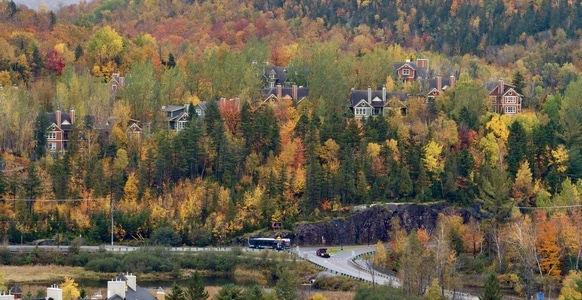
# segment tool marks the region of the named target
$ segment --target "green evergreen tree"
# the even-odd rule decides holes
[[[410,173],[408,167],[405,165],[400,168],[399,185],[399,189],[398,189],[401,196],[406,199],[407,198],[412,195],[413,191],[413,183],[410,177]]]
[[[527,134],[524,128],[520,122],[515,121],[511,125],[509,129],[509,134],[507,142],[507,160],[508,170],[511,176],[514,177],[519,167],[520,162],[527,158],[527,144],[528,139]]]
[[[205,300],[209,298],[209,293],[205,290],[205,286],[202,278],[197,271],[193,275],[188,282],[188,286],[185,292],[186,297],[184,298],[187,300]]]
[[[294,274],[291,270],[285,269],[280,272],[278,281],[275,287],[275,292],[279,300],[293,300],[298,299],[299,295],[298,294],[298,281]]]
[[[213,300],[238,300],[242,299],[243,289],[233,284],[227,284],[223,286],[222,287],[217,294],[213,296]]]
[[[481,181],[479,187],[479,195],[483,209],[487,214],[491,218],[498,224],[508,218],[514,203],[509,197],[512,183],[507,173],[502,169],[485,166],[481,173]]]
[[[253,285],[244,291],[241,295],[241,300],[260,300],[264,299],[264,294],[262,289],[257,285]]]
[[[172,288],[169,294],[165,295],[165,300],[186,300],[186,298],[184,292],[180,286],[178,286],[174,281],[174,285],[173,283]]]
[[[496,275],[494,274],[490,274],[486,281],[483,293],[480,297],[479,295],[479,300],[501,300],[502,298],[501,292],[500,289],[499,282]]]
[[[518,70],[513,75],[512,85],[516,86],[515,87],[516,92],[520,93],[518,94],[523,94],[523,90],[525,87],[526,86],[525,79],[522,73]]]
[[[23,187],[25,191],[27,206],[29,215],[31,216],[33,212],[33,207],[35,199],[42,194],[42,184],[41,186],[42,181],[38,174],[38,172],[36,168],[36,164],[31,164],[28,170],[27,178],[23,181]]]
[[[41,110],[37,115],[35,122],[35,130],[34,132],[36,144],[35,151],[35,159],[39,159],[45,155],[48,144],[47,139],[47,135],[49,127],[51,124],[48,116],[46,112]]]

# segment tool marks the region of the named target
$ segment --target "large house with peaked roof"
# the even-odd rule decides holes
[[[496,82],[487,82],[485,86],[489,93],[489,97],[491,101],[491,105],[493,112],[501,114],[514,115],[520,113],[522,108],[522,104],[523,96],[515,90],[515,86],[509,84],[503,83],[505,82],[501,79]]]
[[[176,131],[178,132],[184,129],[189,119],[189,108],[190,104],[186,104],[184,105],[168,105],[162,107],[162,111],[165,115],[167,120],[168,125],[167,129],[172,131]]]
[[[276,85],[285,85],[287,78],[287,74],[288,68],[286,67],[270,65],[263,68],[262,78],[267,88],[275,88]]]
[[[444,78],[440,76],[436,76],[436,77],[432,79],[428,79],[425,81],[428,85],[428,91],[426,94],[426,102],[432,102],[444,91],[449,88],[453,88],[456,83],[456,77],[452,75],[448,78]]]
[[[69,113],[63,113],[59,108],[54,112],[48,113],[48,117],[51,124],[48,129],[46,134],[47,140],[47,146],[50,152],[61,152],[67,150],[67,144],[69,140],[69,136],[73,129],[73,125],[75,122],[75,112],[72,108]]]
[[[354,118],[359,119],[378,116],[383,116],[393,109],[399,109],[401,114],[405,115],[407,107],[406,102],[408,95],[403,92],[387,92],[385,87],[381,90],[373,90],[369,88],[366,90],[359,90],[351,89],[349,106],[354,114]]]
[[[420,58],[413,62],[409,60],[405,62],[400,62],[394,63],[395,73],[396,71],[396,77],[403,83],[401,84],[411,83],[418,79],[428,79],[430,76],[429,64],[429,60],[425,58]]]

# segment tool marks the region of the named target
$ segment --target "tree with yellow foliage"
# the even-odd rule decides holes
[[[439,159],[442,151],[443,146],[431,140],[424,148],[424,155],[422,160],[427,170],[433,174],[433,175],[438,176],[442,172],[443,168],[442,161]]]
[[[73,278],[66,276],[64,281],[61,285],[63,300],[75,300],[79,298],[80,294],[80,292],[78,288],[78,283],[75,282]]]
[[[572,269],[564,279],[562,283],[562,287],[560,291],[559,300],[569,300],[582,299],[582,272],[578,271]]]

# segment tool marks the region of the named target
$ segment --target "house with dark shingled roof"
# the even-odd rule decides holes
[[[66,151],[69,139],[69,135],[73,129],[73,125],[75,122],[75,112],[72,108],[69,113],[63,113],[59,108],[54,112],[48,113],[48,117],[51,124],[48,129],[46,134],[47,136],[47,145],[50,152],[59,152]]]
[[[399,109],[401,114],[405,116],[407,107],[406,101],[409,96],[403,92],[387,92],[385,87],[381,90],[372,90],[370,87],[366,90],[359,90],[351,89],[349,106],[354,114],[354,118],[359,119],[378,116],[383,116],[393,109]]]
[[[107,294],[107,300],[155,300],[158,298],[164,299],[163,291],[158,290],[157,297],[152,294],[146,289],[139,286],[136,282],[136,276],[132,274],[125,274],[121,273],[118,277],[113,280],[108,281]]]
[[[505,82],[501,79],[496,82],[486,82],[485,87],[489,93],[489,95],[491,102],[491,106],[494,112],[500,114],[513,115],[517,114],[521,112],[522,106],[523,96],[515,90],[515,86],[509,84],[503,83]]]

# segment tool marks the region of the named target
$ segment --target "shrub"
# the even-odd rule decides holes
[[[90,261],[89,261],[85,267],[88,270],[99,272],[102,272],[115,273],[120,271],[121,264],[119,260],[117,258],[113,257],[107,257],[103,258],[97,258]]]
[[[177,233],[170,227],[160,227],[153,231],[150,237],[150,242],[152,245],[171,246],[179,246],[181,242],[181,239],[178,233]]]

